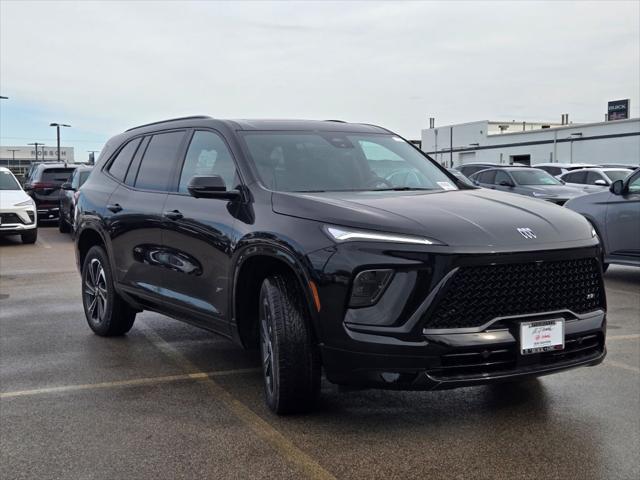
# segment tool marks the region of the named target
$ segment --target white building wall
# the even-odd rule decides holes
[[[450,166],[450,132],[453,128],[453,165],[481,161],[508,164],[512,155],[530,155],[531,164],[547,162],[586,163],[626,163],[632,165],[640,165],[640,118],[588,124],[572,124],[565,126],[508,133],[486,135],[488,130],[495,131],[494,126],[500,122],[481,121],[422,130],[422,150],[428,153],[446,166]],[[546,142],[541,144],[525,145],[530,142]],[[594,138],[610,135],[612,138]],[[436,153],[436,130],[438,140]]]

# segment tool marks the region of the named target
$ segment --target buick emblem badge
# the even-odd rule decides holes
[[[517,230],[524,238],[529,239],[533,239],[537,238],[535,234],[531,228],[525,227],[518,227]]]

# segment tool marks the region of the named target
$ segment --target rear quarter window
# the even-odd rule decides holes
[[[178,156],[185,133],[184,131],[157,134],[153,135],[145,152],[141,162],[135,184],[136,188],[151,190],[164,191],[168,190],[169,185],[173,178],[178,160]]]
[[[123,181],[127,173],[131,160],[137,149],[141,139],[137,138],[128,142],[120,151],[112,161],[107,171],[115,178],[120,181]]]

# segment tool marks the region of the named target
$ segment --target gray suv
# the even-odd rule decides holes
[[[610,263],[640,266],[640,169],[637,170],[624,180],[617,180],[613,182],[609,190],[583,196],[572,200],[566,203],[566,207],[583,215],[591,222],[600,237],[603,248],[604,268]]]

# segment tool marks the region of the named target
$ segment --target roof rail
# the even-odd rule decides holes
[[[182,120],[201,119],[211,119],[212,117],[204,115],[196,115],[194,116],[190,116],[174,118],[145,124],[133,127],[126,130],[126,132],[136,129],[159,124],[176,121]]]
[[[342,120],[334,119],[326,119],[328,120],[323,120],[328,122],[345,123],[349,123],[347,122]]]

